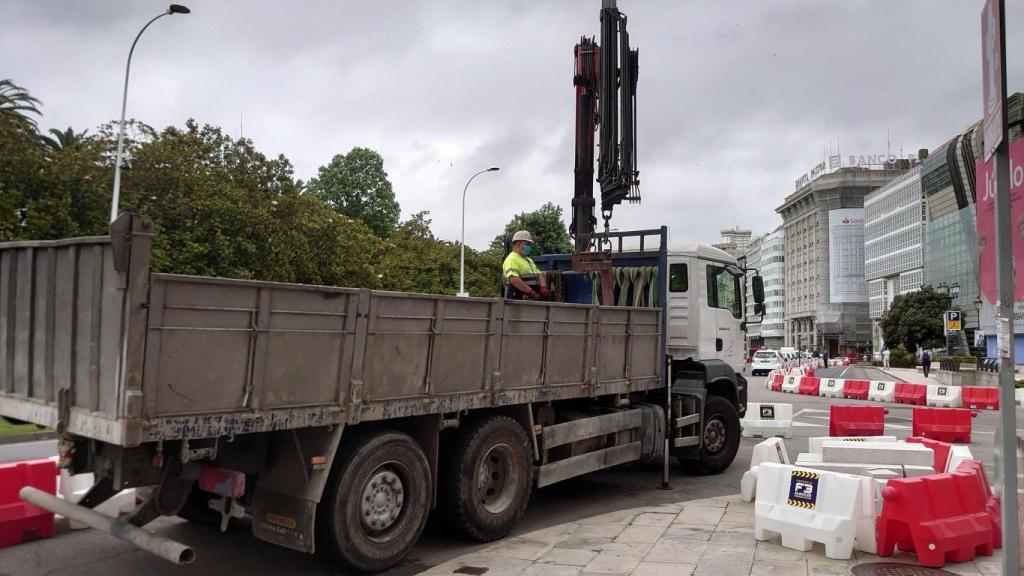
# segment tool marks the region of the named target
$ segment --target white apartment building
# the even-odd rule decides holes
[[[869,315],[872,321],[872,343],[875,351],[880,351],[884,345],[880,323],[896,296],[919,290],[924,282],[923,251],[926,212],[921,182],[921,167],[918,166],[867,195],[864,201],[864,265],[865,277],[868,283]]]
[[[753,238],[747,245],[744,265],[748,268],[757,269],[764,281],[765,295],[765,314],[760,324],[748,324],[748,345],[752,348],[772,348],[777,349],[784,346],[785,326],[785,301],[784,297],[785,283],[784,254],[785,248],[783,230],[780,225],[776,230],[768,234]],[[747,317],[754,317],[754,308],[752,288],[748,282],[747,291]]]

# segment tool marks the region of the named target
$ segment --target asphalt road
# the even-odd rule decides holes
[[[112,574],[180,575],[184,573],[258,576],[263,574],[303,576],[341,574],[321,558],[298,553],[255,540],[250,534],[248,521],[240,521],[225,534],[173,518],[163,518],[148,526],[157,533],[193,545],[199,557],[193,566],[181,569],[94,530],[63,533],[56,538],[0,549],[0,576],[37,576],[55,574],[74,576],[108,576]],[[600,472],[535,491],[528,510],[514,533],[519,534],[613,510],[739,493],[740,478],[748,465],[755,439],[744,439],[735,463],[722,475],[706,477],[689,476],[673,463],[671,479],[673,490],[659,490],[662,469],[658,466],[636,466]],[[769,392],[764,387],[764,377],[751,378],[750,401],[788,402],[794,405],[794,438],[785,440],[792,459],[807,448],[807,437],[827,435],[829,399]],[[415,549],[403,563],[386,574],[393,576],[412,574],[484,546],[469,544],[447,533],[443,524],[432,521]],[[984,412],[975,419],[972,452],[991,468],[993,435],[998,414]],[[910,409],[890,405],[886,433],[902,437],[910,434]],[[824,376],[851,378],[887,380],[877,369],[853,367],[819,371]],[[1018,422],[1024,422],[1022,411],[1018,410]],[[844,399],[842,403],[863,403]],[[4,447],[0,445],[0,461]]]

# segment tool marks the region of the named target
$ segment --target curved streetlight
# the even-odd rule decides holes
[[[475,178],[481,174],[500,170],[500,167],[492,166],[473,175],[467,182],[464,188],[462,199],[461,239],[460,248],[460,288],[457,296],[464,297],[470,296],[465,290],[464,281],[465,277],[464,270],[465,242],[465,200],[469,185]]]
[[[120,180],[123,151],[123,141],[125,133],[125,119],[129,77],[131,61],[134,49],[140,37],[151,24],[162,17],[175,14],[190,14],[190,9],[183,5],[171,4],[166,11],[158,15],[145,24],[134,39],[129,52],[126,69],[122,104],[115,162],[115,171],[110,219],[112,223],[118,215]]]

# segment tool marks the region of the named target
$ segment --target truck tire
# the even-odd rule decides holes
[[[381,572],[400,562],[417,542],[427,521],[430,504],[431,470],[423,450],[415,440],[403,432],[388,431],[359,439],[343,449],[328,479],[327,490],[320,504],[318,535],[320,544],[348,568],[360,572]]]
[[[741,428],[738,412],[730,401],[720,396],[708,396],[704,411],[704,423],[702,443],[696,459],[681,460],[681,464],[693,474],[711,475],[720,473],[729,467],[734,460],[740,444]]]
[[[494,416],[474,423],[460,430],[454,449],[447,451],[444,464],[445,480],[442,484],[442,506],[453,527],[468,539],[480,542],[488,542],[506,536],[520,519],[528,503],[532,488],[532,451],[527,433],[520,424],[511,418],[503,416]]]

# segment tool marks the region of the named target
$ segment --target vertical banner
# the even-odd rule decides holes
[[[1004,95],[1002,61],[1001,62],[1000,11],[998,2],[991,0],[985,3],[981,17],[983,70],[983,90],[984,108],[983,127],[984,159],[989,160],[1003,138],[1003,99]]]
[[[981,292],[989,303],[995,303],[998,298],[996,279],[995,224],[995,176],[993,170],[994,158],[987,161],[976,161],[977,219],[977,233],[979,268],[979,283]],[[1017,255],[1024,254],[1024,139],[1020,139],[1009,145],[1009,156],[1012,240],[1013,254]],[[1014,275],[1014,300],[1018,302],[1024,300],[1024,266],[1015,262]]]
[[[829,230],[829,295],[831,303],[868,303],[867,282],[864,275],[864,208],[847,208],[829,210],[828,216]]]

